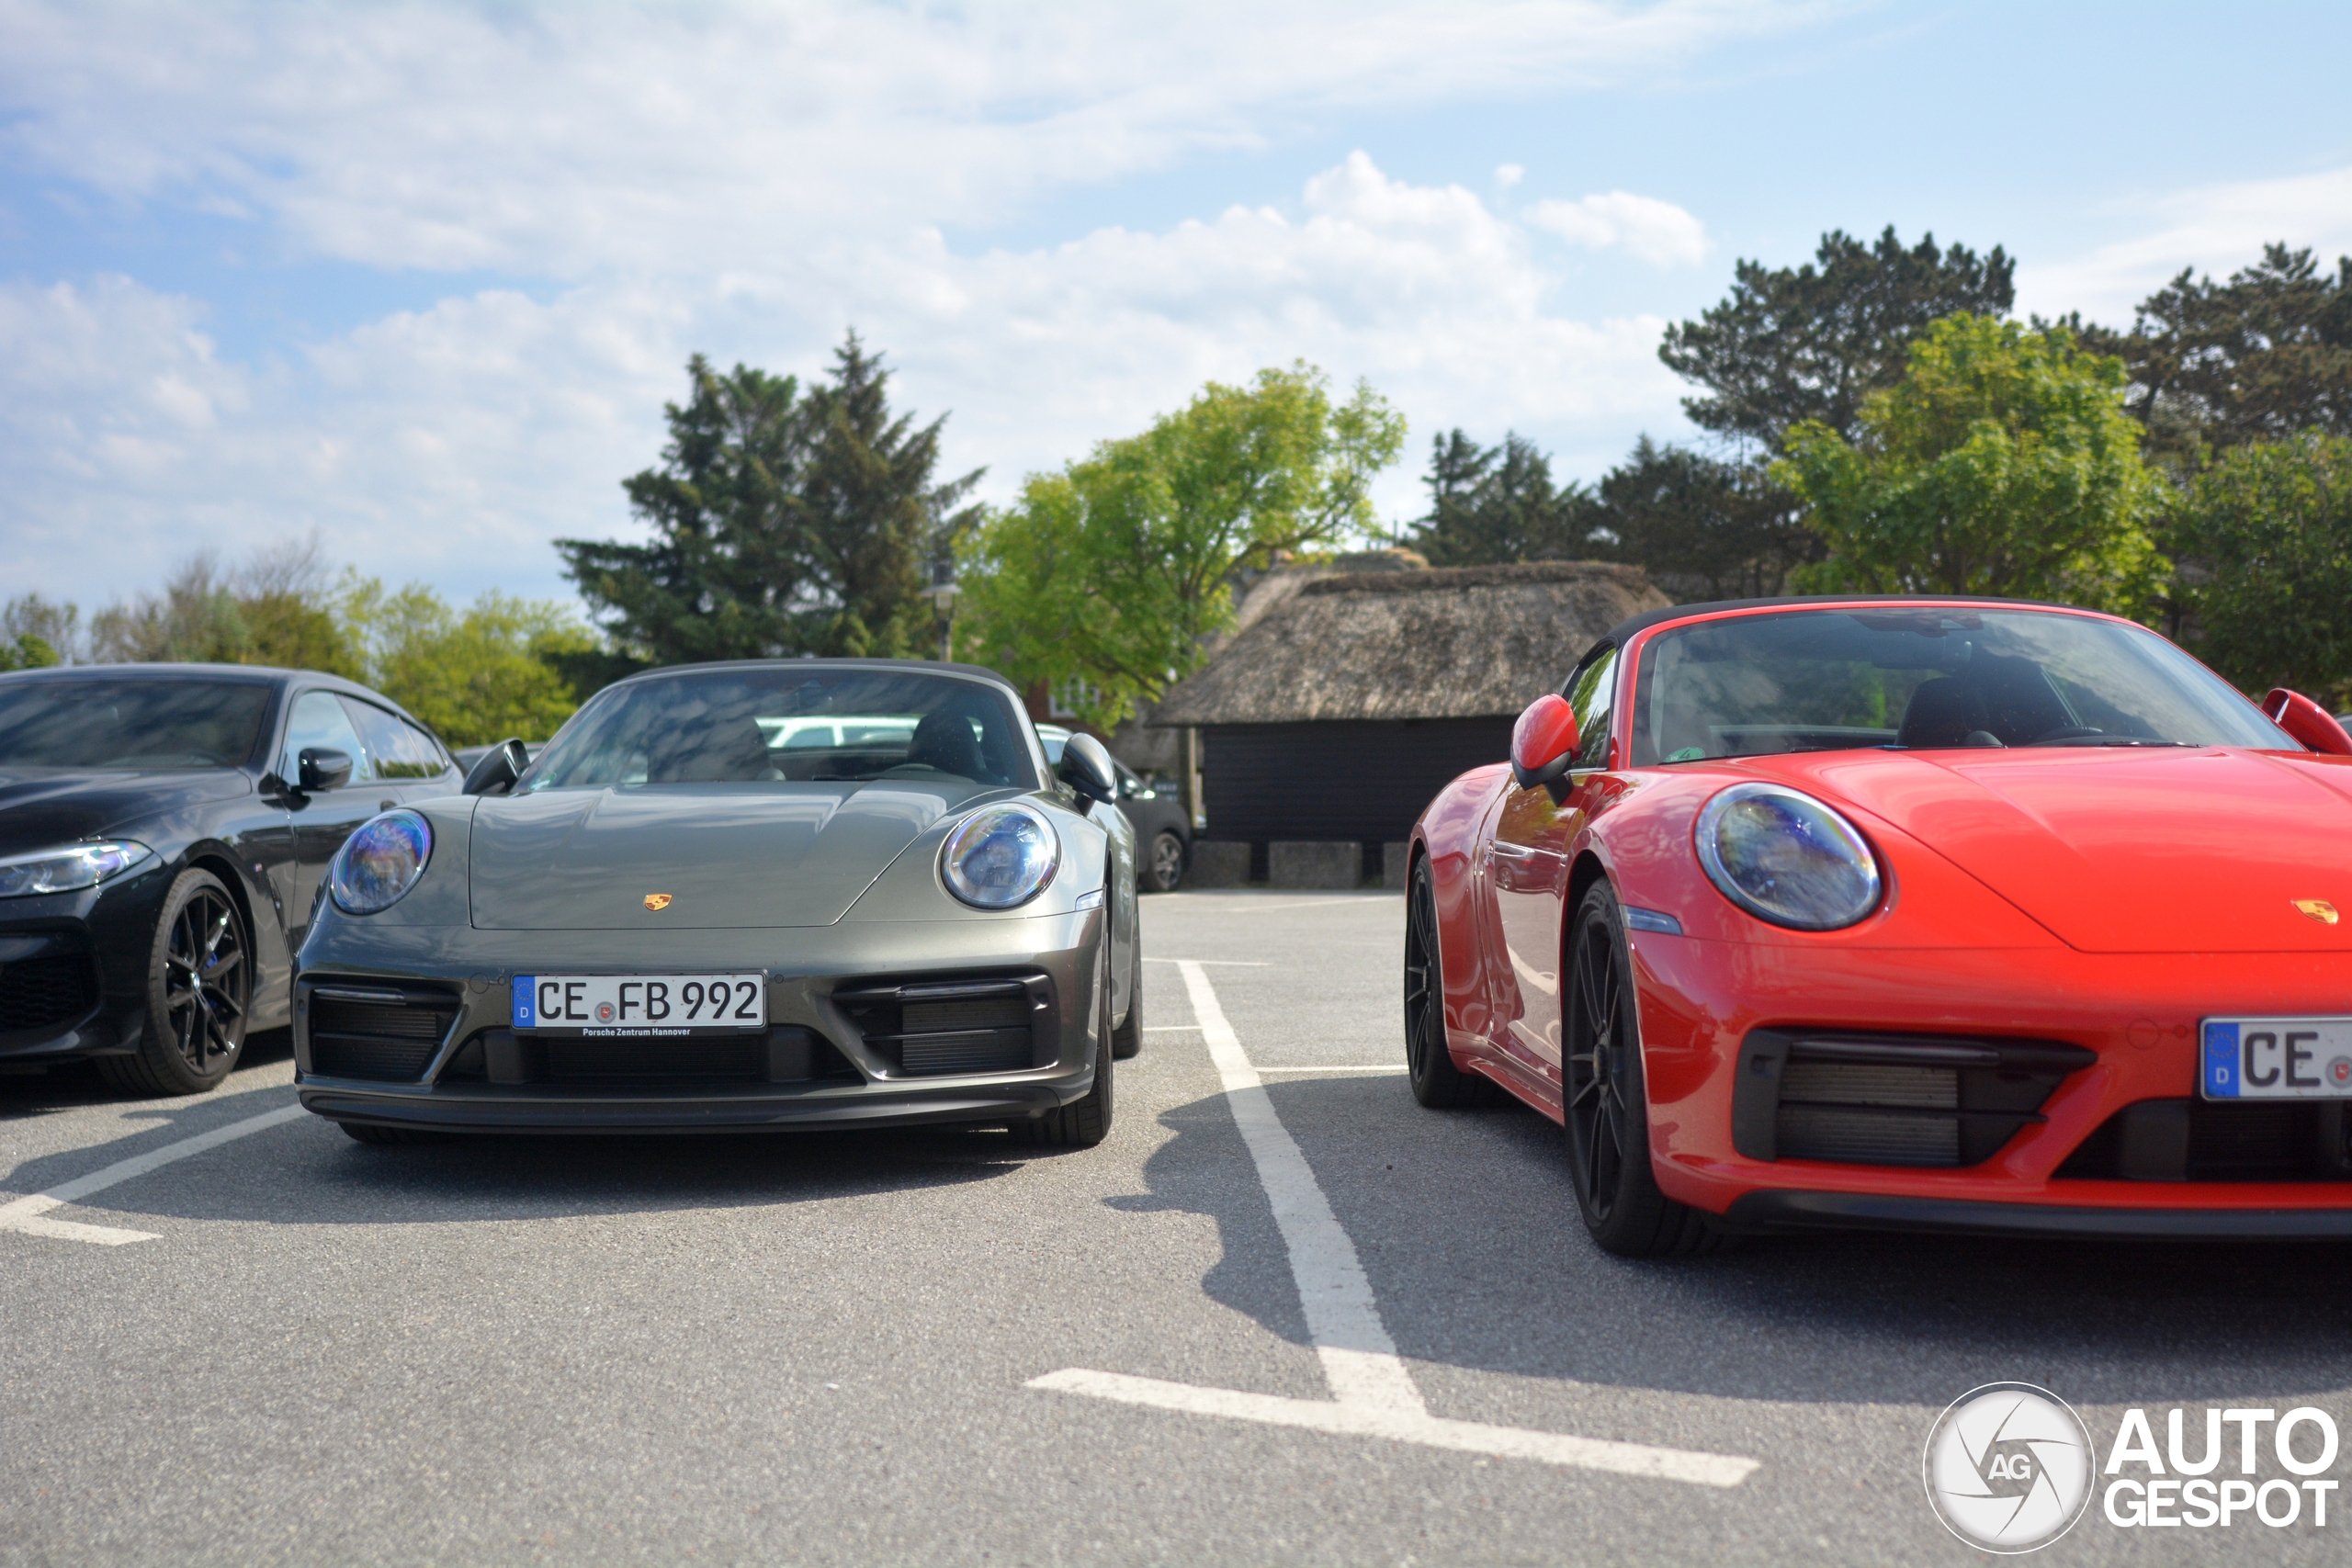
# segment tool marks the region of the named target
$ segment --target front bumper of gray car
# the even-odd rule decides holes
[[[842,923],[830,927],[666,931],[494,931],[435,926],[356,928],[347,921],[305,948],[295,993],[294,1038],[300,1100],[309,1110],[337,1122],[469,1132],[670,1132],[1003,1122],[1042,1115],[1089,1092],[1101,1052],[1098,994],[1102,909],[1024,918]],[[729,1036],[551,1036],[512,1029],[513,976],[757,972],[767,976],[768,1027]]]

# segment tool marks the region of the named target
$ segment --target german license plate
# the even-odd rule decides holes
[[[513,1027],[519,1031],[577,1032],[584,1034],[687,1034],[759,1031],[767,1028],[765,976],[756,974],[660,975],[516,976],[513,982]]]
[[[2339,1017],[2207,1019],[2201,1024],[2200,1095],[2207,1100],[2290,1099],[2319,1100],[2352,1099],[2352,1018]]]

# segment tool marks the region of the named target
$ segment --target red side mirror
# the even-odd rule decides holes
[[[2262,701],[2262,710],[2275,724],[2312,751],[2336,755],[2352,755],[2352,737],[2319,703],[2284,687],[2272,689]]]
[[[1521,789],[1554,784],[1565,777],[1581,741],[1574,711],[1566,701],[1556,694],[1546,694],[1527,707],[1516,721],[1510,750],[1514,781]]]

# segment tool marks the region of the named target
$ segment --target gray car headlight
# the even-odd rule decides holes
[[[143,844],[129,840],[97,840],[0,859],[0,897],[28,897],[92,887],[151,858],[153,852]]]
[[[1735,784],[1713,795],[1698,816],[1696,852],[1709,877],[1726,897],[1755,917],[1781,926],[1807,931],[1837,930],[1859,922],[1877,908],[1884,887],[1871,845],[1849,821],[1824,803],[1785,786],[1758,782]]]
[[[367,915],[381,911],[398,901],[415,885],[428,863],[434,841],[428,821],[415,811],[401,809],[383,813],[361,825],[335,854],[330,872],[330,891],[336,906],[349,915]]]
[[[942,876],[951,893],[960,900],[979,908],[998,910],[1017,907],[1036,896],[1050,883],[1059,862],[1059,840],[1053,827],[1038,810],[1020,803],[1006,803],[985,807],[967,818],[947,838],[942,851]]]

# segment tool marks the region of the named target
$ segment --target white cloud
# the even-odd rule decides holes
[[[1524,179],[1525,170],[1523,165],[1516,164],[1504,164],[1497,167],[1494,175],[1495,182],[1498,187],[1507,189],[1518,186]]]
[[[2199,187],[2136,204],[2120,214],[2151,225],[2136,237],[2102,246],[2075,260],[2044,265],[2020,265],[2018,276],[2018,310],[2054,317],[2079,310],[2089,320],[2127,326],[2135,305],[2186,267],[2222,278],[2259,260],[2263,245],[2275,242],[2316,249],[2324,266],[2352,249],[2352,166],[2292,176]]]
[[[1693,265],[1704,259],[1708,247],[1703,224],[1687,210],[1666,201],[1619,191],[1588,196],[1575,202],[1549,198],[1536,203],[1524,214],[1529,222],[1578,246],[1596,250],[1622,246],[1628,254],[1657,265]]]

